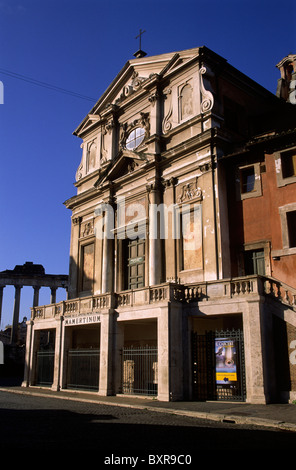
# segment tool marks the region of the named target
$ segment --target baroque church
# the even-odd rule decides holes
[[[72,215],[68,296],[66,301],[33,307],[27,327],[26,358],[23,386],[92,391],[102,395],[128,395],[154,397],[161,401],[178,400],[224,400],[264,403],[296,399],[296,284],[294,275],[296,266],[296,158],[295,55],[289,55],[277,65],[281,74],[276,94],[271,93],[229,64],[226,60],[205,46],[156,56],[148,56],[140,50],[121,70],[74,132],[81,144],[82,154],[75,181],[76,193],[64,203]]]

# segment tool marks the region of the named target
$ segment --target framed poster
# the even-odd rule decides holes
[[[237,374],[237,348],[236,343],[233,339],[229,338],[215,338],[215,346],[216,368],[216,383],[218,384],[231,385],[238,381]]]

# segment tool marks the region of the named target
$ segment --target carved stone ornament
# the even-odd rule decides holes
[[[152,93],[149,97],[148,99],[152,106],[154,106],[156,102],[159,98],[159,94],[157,90],[156,92]]]
[[[168,88],[163,91],[164,96],[169,100],[168,111],[163,120],[162,127],[163,134],[165,134],[171,130],[172,126],[172,124],[170,120],[172,115],[172,102],[171,93],[173,91],[169,88]]]
[[[144,140],[148,138],[150,134],[150,122],[149,113],[145,113],[141,112],[140,114],[140,118],[135,120],[128,124],[129,123],[123,123],[121,126],[120,143],[121,149],[125,149],[126,144],[126,140],[128,136],[133,129],[137,127],[142,127],[145,131],[145,133]]]
[[[81,222],[82,218],[79,216],[77,217],[75,217],[72,219],[73,225],[79,225]]]
[[[194,200],[201,200],[202,198],[202,190],[197,185],[197,177],[196,180],[185,184],[182,186],[178,197],[177,200],[178,203],[182,203],[187,202]]]
[[[81,162],[76,172],[76,181],[78,181],[82,178],[83,172],[83,157],[81,161]],[[83,142],[80,146],[81,150],[82,148],[83,150],[84,144]]]
[[[122,92],[118,99],[117,98],[116,102],[119,102],[123,100],[139,89],[142,85],[147,79],[147,78],[139,76],[138,72],[134,71],[132,77],[130,84],[124,86],[122,90]]]
[[[108,159],[108,151],[106,147],[106,136],[108,131],[106,125],[103,125],[102,129],[101,140],[101,164],[104,164]]]
[[[200,84],[202,97],[201,108],[201,112],[204,113],[210,111],[212,108],[214,103],[214,99],[212,93],[209,91],[205,89],[203,80],[202,75],[203,75],[207,72],[206,67],[202,66],[200,70]]]
[[[81,228],[81,235],[82,237],[86,237],[94,234],[94,231],[93,220],[91,220],[84,223]]]
[[[78,168],[76,172],[76,181],[79,181],[82,177],[83,164],[81,163]]]

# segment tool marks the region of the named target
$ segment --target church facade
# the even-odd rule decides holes
[[[27,331],[26,364],[23,386],[49,386],[53,389],[92,390],[101,395],[130,395],[153,396],[160,400],[234,400],[260,403],[295,398],[296,385],[291,378],[295,372],[293,361],[286,360],[290,346],[296,338],[295,305],[296,284],[292,274],[296,256],[293,235],[295,196],[294,173],[290,175],[289,185],[278,185],[278,202],[276,222],[262,225],[259,218],[253,227],[258,206],[266,220],[272,193],[266,190],[269,183],[264,168],[280,178],[278,161],[283,150],[294,164],[295,134],[291,130],[295,122],[293,105],[272,94],[233,67],[224,59],[205,47],[182,51],[148,57],[140,52],[135,59],[129,60],[73,134],[81,139],[82,158],[76,174],[76,194],[64,203],[72,215],[68,299],[63,302],[33,308]],[[269,116],[290,116],[286,128],[275,130]],[[289,335],[280,352],[276,349],[281,341],[276,335],[279,322]],[[284,245],[278,230],[281,223],[286,223]],[[282,364],[275,360],[279,353],[285,363],[285,381],[282,375]]]

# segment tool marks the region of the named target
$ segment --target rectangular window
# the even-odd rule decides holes
[[[134,240],[126,240],[126,248],[125,252],[126,264],[125,289],[134,289],[144,287],[145,283],[145,240],[141,238],[138,238]]]
[[[262,196],[262,188],[261,171],[262,165],[260,161],[258,161],[252,164],[244,166],[237,166],[235,171],[236,191],[237,200],[243,200]]]
[[[296,247],[296,211],[290,211],[286,213],[287,219],[288,241],[289,239],[289,248],[292,248]]]
[[[82,246],[81,251],[81,291],[85,292],[88,291],[92,291],[93,284],[94,268],[94,243],[93,243]]]
[[[274,156],[275,162],[275,168],[277,183],[278,187],[282,187],[287,185],[296,183],[296,147],[287,150],[275,152]]]
[[[291,177],[296,176],[296,150],[292,150],[285,152],[281,153],[281,157],[282,175],[283,178],[287,178]]]
[[[254,191],[255,187],[255,173],[254,166],[252,166],[242,169],[241,170],[241,192],[244,193],[248,193]]]
[[[258,250],[249,250],[244,253],[244,257],[245,275],[250,275],[254,274],[261,275],[265,275],[265,259],[264,252],[263,248]]]

